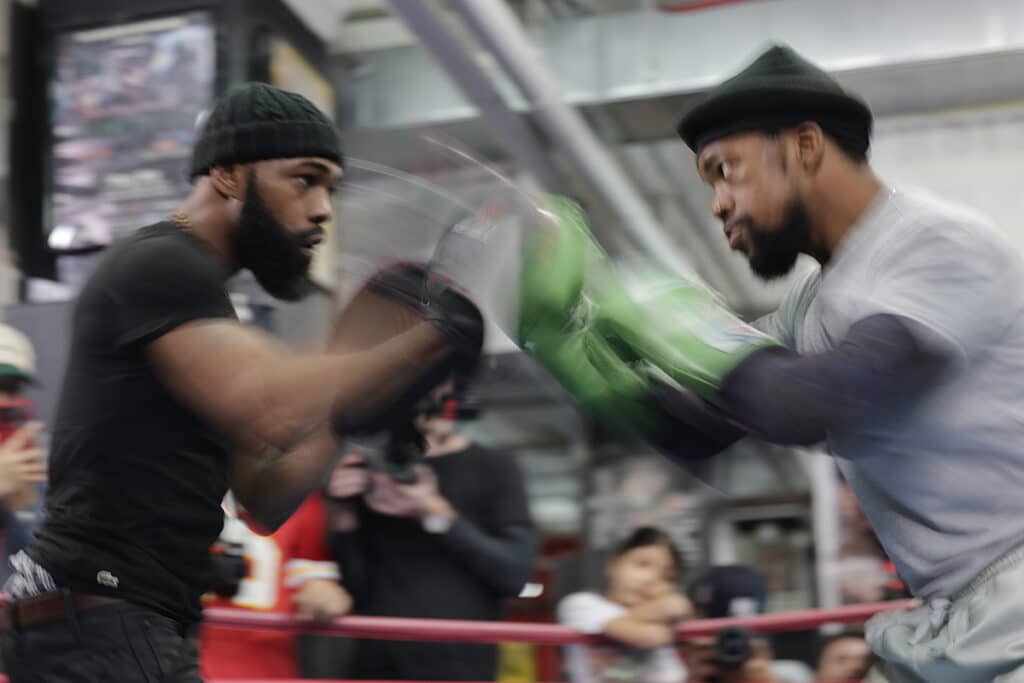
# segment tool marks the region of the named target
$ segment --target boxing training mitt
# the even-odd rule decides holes
[[[386,407],[366,413],[351,411],[335,419],[334,427],[337,432],[347,434],[377,432],[394,427],[396,423],[410,419],[418,403],[434,388],[446,380],[454,372],[465,375],[472,373],[480,359],[484,340],[484,325],[482,315],[474,303],[460,291],[456,284],[431,272],[421,263],[401,262],[380,270],[366,282],[339,317],[330,344],[332,351],[339,353],[364,351],[408,330],[426,320],[435,325],[448,342],[450,352],[429,368],[399,396]]]

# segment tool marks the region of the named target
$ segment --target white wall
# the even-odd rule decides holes
[[[950,200],[964,203],[992,217],[1020,248],[1024,249],[1024,102],[1012,105],[956,110],[921,115],[890,117],[877,123],[872,155],[873,166],[885,181],[900,187],[922,187]]]

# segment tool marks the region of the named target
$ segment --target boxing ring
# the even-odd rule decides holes
[[[271,630],[342,637],[439,642],[506,643],[512,642],[554,646],[601,643],[601,636],[586,635],[558,624],[522,622],[485,622],[453,620],[347,616],[324,623],[300,617],[230,608],[208,608],[205,612],[205,623],[227,628]],[[831,609],[815,609],[742,618],[691,620],[679,624],[676,629],[677,640],[713,635],[725,627],[740,626],[761,634],[809,630],[828,624],[855,624],[863,622],[878,612],[908,607],[913,601],[902,600],[862,604]],[[341,680],[314,679],[321,683],[345,683]],[[242,683],[266,683],[260,679],[250,679]],[[275,678],[275,683],[298,683],[302,680],[290,682]],[[0,676],[0,683],[7,683],[7,678]],[[398,683],[389,681],[376,681],[372,683]]]

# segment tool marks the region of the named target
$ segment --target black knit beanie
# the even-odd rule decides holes
[[[207,174],[211,167],[279,158],[322,157],[343,164],[340,140],[334,125],[314,104],[301,95],[255,81],[235,88],[219,99],[210,113],[194,146],[190,168],[191,177]]]
[[[716,139],[737,133],[757,130],[774,131],[809,121],[817,122],[827,134],[844,142],[844,147],[866,154],[869,145],[873,118],[868,106],[859,98],[845,91],[833,77],[801,56],[789,47],[776,45],[767,50],[746,68],[710,91],[690,110],[683,115],[677,126],[677,133],[694,152]]]

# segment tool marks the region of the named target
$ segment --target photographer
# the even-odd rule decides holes
[[[335,470],[327,487],[332,532],[331,545],[355,602],[355,613],[365,615],[484,620],[498,620],[503,600],[517,596],[530,575],[534,556],[534,536],[522,475],[513,457],[480,447],[456,431],[457,419],[469,417],[461,377],[436,387],[411,425],[394,425],[384,447],[350,451]],[[400,642],[364,640],[355,644],[352,678],[400,680],[493,680],[497,669],[497,647],[481,644]],[[423,436],[422,453],[416,444],[417,432]]]
[[[772,649],[767,640],[743,629],[724,629],[715,636],[689,638],[682,647],[690,681],[694,683],[775,683],[783,680],[775,675]],[[716,566],[708,570],[693,583],[689,592],[697,617],[706,619],[753,616],[763,611],[765,602],[765,582],[760,574],[745,566]]]

